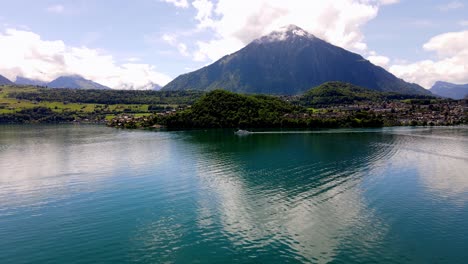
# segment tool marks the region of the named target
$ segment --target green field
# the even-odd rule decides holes
[[[0,115],[4,117],[17,115],[26,111],[33,111],[34,109],[45,108],[60,116],[75,117],[79,120],[87,119],[95,121],[103,121],[108,120],[118,115],[126,113],[135,116],[145,116],[178,108],[191,102],[190,95],[186,96],[181,96],[178,94],[169,95],[159,92],[137,91],[128,91],[128,95],[123,91],[79,91],[68,89],[53,89],[41,88],[30,86],[0,86]],[[136,103],[120,103],[114,98],[122,98],[123,102],[131,101]],[[110,103],[108,103],[106,98],[110,98]],[[151,104],[142,102],[156,102]]]

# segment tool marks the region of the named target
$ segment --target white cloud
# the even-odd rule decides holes
[[[437,52],[437,55],[441,57],[455,56],[463,52],[468,52],[468,31],[461,31],[459,32],[451,32],[438,35],[432,38],[426,44],[422,45],[425,50]]]
[[[184,56],[190,56],[190,54],[189,54],[187,46],[183,43],[178,43],[177,46],[177,48],[180,54]]]
[[[400,0],[382,0],[379,2],[383,5],[386,5],[395,4],[400,2]]]
[[[188,8],[189,6],[189,4],[187,0],[160,0],[163,2],[170,3],[177,7],[184,8]]]
[[[199,22],[198,27],[201,28],[207,28],[213,26],[213,22],[214,22],[211,18],[214,6],[212,2],[208,0],[196,0],[192,2],[193,7],[197,10],[197,14],[195,18]]]
[[[429,88],[437,81],[447,81],[457,83],[468,83],[468,31],[461,31],[459,32],[451,32],[435,36],[423,45],[424,50],[436,53],[437,58],[433,60],[425,60],[413,63],[394,65],[390,66],[390,71],[399,77],[409,81],[418,83],[424,87]]]
[[[160,38],[166,42],[172,45],[176,43],[176,36],[174,35],[169,34],[165,34]]]
[[[52,5],[46,8],[46,12],[47,11],[51,13],[54,13],[61,14],[65,11],[65,7],[62,5],[58,4],[56,5]]]
[[[164,85],[172,79],[168,76],[156,71],[155,67],[147,64],[142,64],[130,63],[119,65],[112,56],[101,51],[84,47],[78,47],[68,46],[61,40],[54,41],[42,40],[39,35],[29,31],[18,30],[14,29],[8,29],[3,33],[0,32],[0,56],[2,59],[0,66],[0,73],[13,81],[18,76],[46,81],[50,81],[59,76],[70,74],[77,74],[112,88],[141,89],[147,88],[154,83]]]
[[[437,8],[441,11],[447,12],[448,11],[453,10],[460,9],[464,7],[464,4],[462,2],[458,1],[453,1],[446,4],[437,6]]]
[[[206,41],[200,41],[196,44],[198,48],[194,55],[194,59],[198,61],[214,61],[222,56],[236,51],[255,39],[285,25],[294,24],[303,28],[313,34],[334,44],[351,50],[365,53],[367,48],[361,28],[376,16],[381,5],[393,4],[399,2],[395,0],[347,0],[325,1],[309,1],[305,4],[303,0],[240,0],[236,1],[228,0],[211,1],[207,0],[196,0],[191,3],[198,11],[195,18],[198,22],[198,28],[208,28],[214,31],[214,37]]]
[[[390,61],[390,59],[388,57],[379,55],[370,55],[372,56],[368,56],[367,58],[370,62],[374,64],[382,67],[385,68],[387,67]]]
[[[174,35],[169,34],[165,34],[162,36],[162,40],[174,47],[176,47],[180,54],[187,57],[190,56],[186,44],[179,42],[178,41],[176,36]]]

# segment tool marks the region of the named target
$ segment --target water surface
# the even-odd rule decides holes
[[[120,130],[98,126],[66,126],[0,126],[0,260],[4,263],[313,263],[465,263],[468,254],[468,128],[399,128],[360,130],[332,130],[307,133],[274,133],[237,136],[231,131],[160,132]]]

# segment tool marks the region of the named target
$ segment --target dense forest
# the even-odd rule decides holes
[[[0,114],[0,123],[60,123],[71,122],[77,119],[77,112],[67,112],[61,113],[55,112],[49,108],[43,107],[35,107],[21,110],[13,114]],[[86,118],[89,116],[82,116],[82,118]]]
[[[172,128],[220,128],[253,127],[277,127],[281,126],[282,116],[288,113],[300,111],[302,109],[275,97],[263,95],[243,95],[221,90],[215,90],[205,95],[190,108],[186,110],[166,118],[165,125]]]
[[[296,98],[296,102],[304,106],[315,107],[326,107],[334,105],[339,105],[352,104],[362,102],[379,102],[397,100],[415,99],[420,100],[427,100],[436,99],[435,97],[426,95],[412,95],[377,91],[364,88],[347,83],[339,82],[327,82],[306,92],[300,97]]]
[[[40,101],[54,101],[74,103],[112,104],[146,104],[150,105],[167,104],[182,104],[191,105],[196,100],[202,96],[204,92],[196,91],[153,91],[131,90],[95,90],[73,89],[61,89],[39,88],[32,92],[25,92],[20,89],[9,93],[8,97],[21,100]]]

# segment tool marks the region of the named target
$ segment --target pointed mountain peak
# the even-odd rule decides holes
[[[10,80],[5,77],[1,75],[0,76],[0,85],[11,85],[12,83]]]
[[[70,74],[68,75],[64,75],[57,78],[67,78],[79,80],[88,80],[86,79],[82,76],[77,74]]]
[[[301,39],[314,39],[315,37],[314,35],[309,33],[303,29],[295,25],[288,25],[280,28],[279,29],[272,32],[271,33],[256,40],[253,42],[260,43],[265,43],[272,42],[285,41],[287,40],[300,38]]]
[[[162,90],[210,90],[219,88],[242,93],[259,93],[285,95],[294,95],[301,94],[311,88],[329,81],[339,81],[349,83],[366,88],[382,91],[411,94],[430,94],[430,92],[417,85],[404,82],[382,68],[374,65],[360,55],[333,45],[316,37],[304,30],[294,25],[290,25],[275,31],[254,41],[235,53],[228,55],[213,63],[201,69],[178,77],[166,85]]]
[[[284,26],[280,28],[277,31],[287,32],[302,36],[308,34],[305,30],[295,25],[291,24],[290,25]]]

